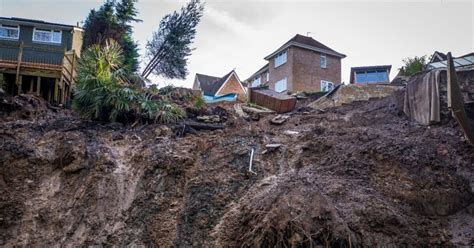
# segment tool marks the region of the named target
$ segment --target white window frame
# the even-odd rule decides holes
[[[255,78],[254,79],[251,84],[251,87],[257,87],[261,85],[261,77],[259,76]]]
[[[287,77],[284,78],[280,80],[275,83],[275,91],[280,93],[288,90]],[[281,88],[279,87],[280,83],[282,85]]]
[[[334,83],[329,81],[323,80],[321,80],[320,85],[320,90],[323,92],[328,92],[334,89],[335,85]]]
[[[324,54],[320,54],[320,67],[324,69],[328,68],[327,67],[327,56]]]
[[[32,41],[35,42],[41,43],[56,44],[62,44],[62,30],[58,30],[40,29],[34,28],[33,32]],[[39,40],[35,39],[35,33],[38,33],[36,32],[51,33],[51,37],[53,37],[53,33],[55,33],[59,32],[59,41],[55,41],[53,40],[49,41]]]
[[[9,30],[17,30],[18,32],[16,37],[10,37],[4,36],[0,36],[0,40],[1,39],[18,40],[20,35],[20,27],[18,26],[10,25],[0,24],[0,28],[3,28]]]
[[[283,51],[279,53],[275,56],[274,62],[275,68],[276,68],[286,63],[287,61],[287,50]]]

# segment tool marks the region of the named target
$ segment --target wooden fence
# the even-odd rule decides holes
[[[249,97],[251,102],[275,111],[278,113],[284,113],[292,111],[296,105],[296,99],[295,97],[280,93],[267,89],[257,89],[249,88]]]

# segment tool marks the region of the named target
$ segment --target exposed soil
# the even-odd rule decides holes
[[[474,148],[465,141],[459,128],[452,122],[438,126],[425,127],[408,121],[400,110],[401,92],[390,97],[328,109],[324,112],[303,108],[292,114],[290,119],[281,126],[269,124],[270,115],[257,121],[247,121],[234,117],[231,105],[223,106],[229,113],[224,130],[202,131],[182,137],[174,135],[171,127],[153,125],[131,128],[118,124],[103,124],[84,120],[67,111],[52,109],[37,99],[16,97],[17,104],[1,103],[0,126],[0,247],[121,247],[125,246],[166,247],[431,247],[468,247],[474,245]],[[251,148],[255,149],[252,169],[256,174],[248,172]],[[280,147],[274,150],[266,150],[265,145],[279,142]]]

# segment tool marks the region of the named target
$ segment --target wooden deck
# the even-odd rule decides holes
[[[66,103],[70,98],[71,90],[75,82],[76,72],[78,57],[74,50],[68,51],[57,49],[47,49],[30,46],[25,46],[21,44],[18,46],[6,45],[0,43],[0,48],[9,49],[9,53],[0,57],[0,73],[7,73],[15,75],[15,83],[18,90],[17,94],[26,93],[22,92],[23,76],[30,76],[37,77],[36,90],[36,94],[41,95],[41,78],[51,78],[55,80],[53,88],[49,90],[47,100],[53,103],[62,104]],[[27,60],[22,59],[25,52],[34,53],[40,53],[44,56],[33,57],[30,55]],[[58,55],[62,58],[59,62]],[[34,84],[31,82],[25,82],[29,84]],[[47,55],[51,52],[51,56]]]

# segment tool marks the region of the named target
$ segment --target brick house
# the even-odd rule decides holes
[[[206,99],[218,98],[226,95],[230,95],[234,94],[237,99],[241,100],[245,100],[246,96],[246,90],[243,84],[234,70],[233,70],[222,77],[217,77],[201,74],[196,73],[193,85],[193,90],[199,90]]]
[[[264,85],[268,85],[269,89],[279,92],[311,92],[328,91],[336,85],[341,83],[341,60],[347,56],[332,49],[310,37],[297,34],[291,39],[271,54],[264,58],[269,62],[245,81],[251,87],[256,87]]]

